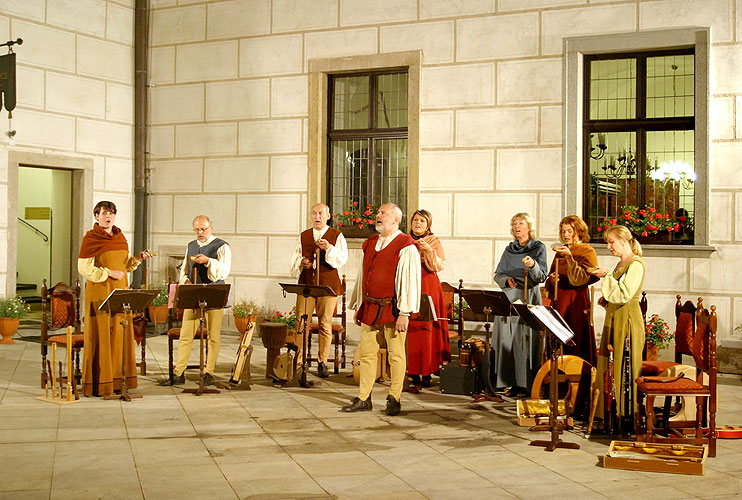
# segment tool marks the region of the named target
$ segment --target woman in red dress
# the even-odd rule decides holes
[[[417,315],[412,315],[407,336],[407,369],[411,379],[411,387],[430,386],[431,374],[437,372],[444,361],[450,361],[450,347],[447,320],[429,321],[419,321],[415,319]],[[437,273],[444,268],[445,256],[440,240],[431,232],[432,216],[427,210],[418,210],[412,215],[410,235],[414,238],[421,256],[421,292],[431,298],[437,316],[441,317],[446,314],[441,285]]]
[[[556,310],[560,313],[575,334],[574,340],[575,346],[563,345],[564,353],[579,356],[595,367],[597,360],[595,332],[590,320],[590,297],[589,286],[599,280],[588,271],[598,267],[597,256],[592,246],[588,244],[589,239],[588,228],[585,222],[576,215],[570,215],[563,218],[560,223],[560,239],[563,245],[553,248],[557,254],[552,263],[546,283],[547,294]],[[555,270],[557,262],[559,271],[558,282],[558,290],[554,306],[554,292]]]

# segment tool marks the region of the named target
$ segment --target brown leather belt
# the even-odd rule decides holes
[[[395,297],[377,298],[370,297],[364,293],[364,301],[370,304],[378,306],[377,314],[372,324],[372,325],[378,325],[382,315],[387,305],[393,302],[394,298]]]

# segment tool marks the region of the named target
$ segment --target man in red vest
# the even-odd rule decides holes
[[[360,348],[360,374],[359,393],[348,406],[342,408],[345,412],[367,411],[372,409],[371,392],[376,378],[379,343],[382,338],[386,340],[388,355],[391,368],[391,381],[385,410],[387,415],[398,415],[401,408],[400,400],[406,369],[405,342],[410,313],[419,312],[421,288],[421,271],[420,256],[412,238],[398,229],[403,214],[398,206],[388,203],[379,208],[376,218],[376,229],[379,234],[370,236],[363,244],[363,263],[350,300],[350,308],[356,310],[355,321],[361,327]]]
[[[303,231],[291,259],[291,276],[299,278],[298,283],[312,285],[316,284],[330,286],[338,296],[344,293],[338,271],[348,260],[348,252],[346,240],[341,232],[327,225],[330,215],[329,207],[321,202],[311,207],[312,228]],[[316,302],[319,329],[318,376],[324,378],[329,376],[327,361],[332,340],[332,319],[337,301],[337,296],[317,297]],[[309,319],[315,309],[315,299],[297,296],[296,317],[300,319],[306,309]],[[300,320],[296,332],[302,331],[303,327]]]

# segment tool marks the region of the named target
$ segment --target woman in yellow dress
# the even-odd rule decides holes
[[[597,303],[606,309],[605,321],[599,349],[597,369],[597,383],[601,390],[597,410],[597,416],[605,421],[604,410],[604,376],[609,363],[609,344],[614,348],[613,380],[616,403],[616,412],[620,422],[624,421],[624,428],[633,428],[633,419],[637,406],[635,379],[640,376],[643,350],[645,341],[645,330],[639,303],[645,272],[641,246],[626,227],[618,225],[610,227],[603,234],[610,253],[620,259],[612,274],[608,269],[598,268],[591,273],[602,279],[601,288],[602,296]],[[624,366],[624,349],[627,338],[629,342],[630,367]],[[632,401],[625,401],[624,388],[630,387],[628,394]],[[625,375],[627,368],[630,374],[631,380],[627,382]],[[628,403],[629,411],[625,411]]]
[[[84,236],[78,258],[78,271],[86,279],[84,313],[83,395],[89,396],[103,396],[121,390],[123,331],[121,323],[124,315],[118,314],[113,317],[98,308],[114,289],[124,289],[128,287],[127,273],[137,268],[142,261],[152,256],[146,249],[135,257],[129,254],[128,243],[121,230],[115,225],[116,207],[112,201],[101,201],[94,208],[95,226]],[[136,364],[133,325],[129,323],[126,334],[126,388],[137,388]]]

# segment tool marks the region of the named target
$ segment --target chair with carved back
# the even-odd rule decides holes
[[[692,356],[692,339],[695,326],[696,311],[696,307],[689,299],[684,303],[681,302],[682,297],[676,294],[675,314],[676,320],[674,336],[675,338],[674,361],[650,360],[644,360],[642,363],[642,376],[647,376],[658,375],[670,368],[683,363],[683,355]],[[645,357],[646,359],[646,345],[645,347]]]
[[[696,325],[690,345],[696,368],[696,379],[682,376],[672,377],[637,377],[638,398],[641,405],[636,415],[636,432],[638,441],[702,444],[708,444],[710,457],[715,457],[716,451],[717,372],[718,368],[716,354],[716,337],[717,323],[716,306],[712,305],[709,311],[703,307],[703,299],[699,297],[696,309]],[[696,397],[696,419],[665,422],[667,436],[661,436],[656,433],[654,402],[657,397],[664,397],[670,399],[674,397]],[[708,432],[704,434],[704,423],[708,420]],[[646,401],[642,402],[644,396]]]
[[[454,309],[457,308],[456,297],[457,290],[458,289],[446,282],[441,282],[442,293],[443,295],[444,311],[437,313],[439,317],[448,318],[449,341],[458,337],[458,322],[454,318]]]
[[[184,309],[178,309],[173,306],[169,308],[167,318],[168,355],[168,369],[169,379],[173,378],[175,364],[173,351],[174,353],[175,344],[180,338],[181,329],[184,312]],[[194,335],[194,341],[199,340],[203,335],[205,344],[205,355],[208,356],[208,331],[198,327]],[[189,364],[185,368],[199,368],[200,364]],[[168,279],[168,291],[173,283]]]
[[[84,345],[84,336],[82,332],[80,318],[80,281],[76,280],[74,289],[62,282],[49,289],[45,278],[42,285],[41,353],[42,357],[41,387],[45,387],[45,382],[51,382],[51,377],[47,369],[48,346],[54,343],[73,349],[72,354],[74,362],[74,375],[78,383],[81,381],[80,352]],[[50,330],[64,329],[69,326],[73,328],[72,345],[68,347],[66,333],[49,336]]]
[[[340,368],[346,369],[346,343],[347,339],[346,300],[346,275],[343,275],[341,283],[343,294],[338,299],[339,304],[336,305],[332,318],[332,345],[334,345],[334,358],[328,358],[328,363],[333,363],[334,367],[334,373],[338,374]],[[315,308],[315,310],[312,315],[312,320],[308,327],[309,335],[307,339],[307,365],[311,366],[313,362],[318,362],[318,357],[312,355],[312,335],[319,335],[319,325]]]

